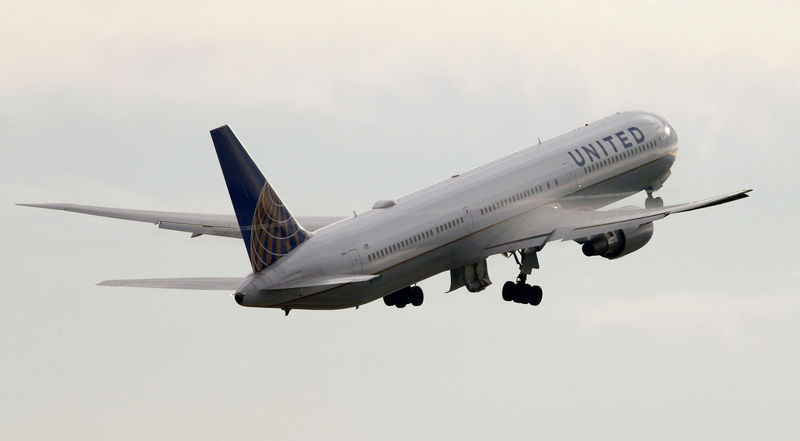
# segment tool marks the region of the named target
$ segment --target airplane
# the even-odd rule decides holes
[[[191,237],[210,235],[243,239],[253,272],[241,278],[193,278],[106,280],[97,285],[176,289],[233,291],[235,302],[244,307],[280,308],[287,316],[292,309],[330,310],[356,307],[382,298],[387,307],[421,306],[425,297],[418,282],[443,272],[450,272],[450,292],[463,287],[472,292],[482,291],[491,285],[486,258],[498,254],[513,258],[520,271],[516,280],[505,282],[500,293],[505,301],[538,306],[544,297],[540,286],[527,284],[528,276],[539,267],[538,255],[549,241],[575,241],[586,255],[618,260],[646,245],[654,233],[653,222],[673,214],[710,207],[748,197],[748,189],[694,202],[665,206],[661,197],[653,197],[670,175],[678,150],[678,135],[665,119],[653,113],[632,111],[617,113],[460,174],[397,199],[378,200],[369,211],[348,217],[294,217],[227,124],[210,132],[236,216],[224,215],[137,210],[68,204],[17,204],[156,224],[160,228],[191,233]],[[601,208],[642,191],[647,192],[645,207]]]

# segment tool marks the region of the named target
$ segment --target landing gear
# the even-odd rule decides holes
[[[414,286],[412,287],[407,287],[383,297],[385,305],[390,306],[394,306],[398,308],[403,308],[410,303],[414,306],[421,306],[424,300],[424,295],[422,289],[418,286]]]
[[[519,280],[515,283],[509,280],[503,285],[502,296],[505,301],[512,301],[516,303],[527,304],[537,306],[541,303],[543,295],[541,287],[537,285],[532,286],[524,282],[524,279]]]
[[[663,198],[659,197],[653,198],[652,197],[648,197],[645,202],[645,207],[648,208],[660,208],[664,206]]]
[[[518,251],[522,257],[521,259],[517,257],[517,252],[512,253],[515,259],[520,268],[520,272],[516,282],[508,281],[503,285],[502,294],[503,301],[512,301],[516,303],[529,304],[537,307],[542,302],[543,293],[541,287],[537,285],[532,286],[526,283],[527,277],[532,271],[533,268],[539,269],[538,259],[536,255],[536,251],[532,249],[528,249]]]
[[[650,208],[660,208],[664,206],[663,198],[659,197],[653,197],[653,193],[655,190],[651,187],[645,189],[647,194],[647,198],[645,201],[645,207],[649,209]]]

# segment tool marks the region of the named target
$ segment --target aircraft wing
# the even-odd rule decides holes
[[[46,204],[16,204],[22,206],[60,210],[92,215],[156,224],[160,228],[191,233],[193,238],[203,234],[226,237],[241,238],[241,231],[238,223],[234,215],[190,213],[162,211],[140,210],[91,206],[63,203],[50,203]],[[313,231],[336,222],[345,217],[297,217],[298,222],[306,229]]]
[[[633,228],[661,219],[671,214],[695,210],[722,204],[747,197],[751,189],[741,191],[693,202],[657,208],[643,208],[629,207],[607,210],[567,209],[554,205],[537,208],[533,212],[518,216],[504,232],[500,233],[486,250],[487,255],[513,251],[528,248],[542,247],[547,242],[559,240],[574,240],[581,242],[592,236],[615,230]]]

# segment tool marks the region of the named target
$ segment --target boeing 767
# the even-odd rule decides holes
[[[294,217],[227,125],[210,131],[236,216],[120,209],[69,204],[19,204],[158,224],[162,228],[191,233],[239,238],[244,241],[252,272],[244,278],[199,278],[108,280],[99,285],[233,291],[238,305],[264,308],[329,310],[355,307],[382,298],[387,306],[421,305],[425,296],[417,283],[434,275],[449,271],[451,291],[463,287],[475,293],[491,285],[485,260],[496,253],[514,257],[520,276],[502,286],[502,299],[537,306],[542,300],[542,288],[526,282],[533,269],[539,269],[538,253],[551,241],[574,241],[581,245],[584,255],[616,259],[642,248],[654,234],[653,222],[673,214],[714,206],[747,197],[750,190],[743,190],[700,201],[664,206],[662,199],[654,196],[670,175],[678,149],[677,133],[663,117],[647,112],[622,112],[604,118],[397,199],[377,201],[370,211],[351,217]],[[647,192],[646,206],[599,210],[610,204],[642,191]]]

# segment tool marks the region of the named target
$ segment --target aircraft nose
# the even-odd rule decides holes
[[[672,140],[673,143],[678,141],[677,140],[677,134],[674,129],[670,124],[665,121],[663,130],[666,137],[668,139]]]
[[[241,292],[237,292],[234,294],[234,298],[237,304],[238,304],[241,306],[243,306],[243,300],[244,296]]]

